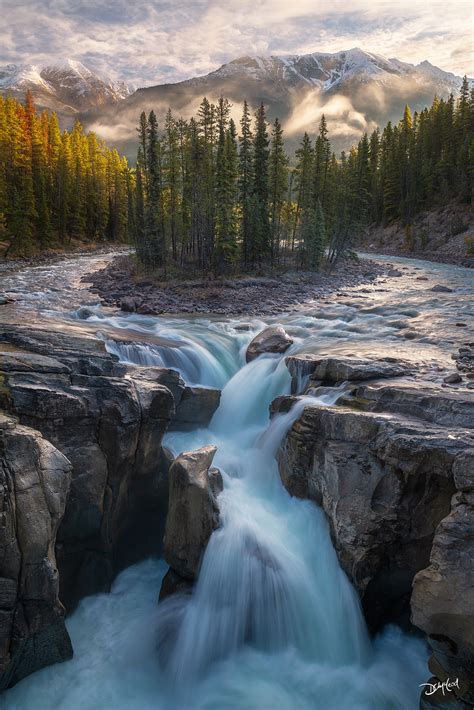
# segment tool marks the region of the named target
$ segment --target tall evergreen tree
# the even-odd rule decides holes
[[[285,153],[283,137],[283,130],[277,117],[273,125],[271,139],[271,143],[269,159],[269,182],[271,225],[271,260],[274,264],[278,259],[278,255],[280,239],[281,218],[283,206],[287,194],[288,186],[288,160]]]
[[[241,127],[241,135],[239,139],[240,146],[239,151],[239,175],[238,179],[239,195],[239,202],[241,214],[242,259],[244,267],[247,267],[250,262],[251,254],[252,230],[252,208],[251,197],[254,178],[253,167],[253,137],[251,127],[251,116],[249,107],[247,101],[244,101],[243,112],[240,125]]]
[[[252,264],[261,264],[270,252],[271,242],[271,232],[269,214],[269,146],[265,108],[263,102],[257,110],[255,117],[255,128],[253,148],[252,226],[252,230],[249,259]]]

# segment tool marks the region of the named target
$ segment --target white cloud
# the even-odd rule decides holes
[[[370,51],[416,63],[426,59],[446,70],[472,74],[472,8],[470,0],[400,0],[396,3],[380,0],[353,0],[349,10],[346,0],[202,0],[80,0],[26,0],[20,4],[15,0],[4,0],[0,28],[2,39],[0,62],[48,61],[59,57],[72,56],[97,69],[140,85],[175,81],[206,73],[228,60],[249,53],[304,53],[314,51],[333,51],[358,46]]]

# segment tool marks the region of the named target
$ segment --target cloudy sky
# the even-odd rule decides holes
[[[229,60],[245,54],[278,54],[323,51],[331,52],[358,46],[366,50],[415,63],[426,59],[445,70],[473,76],[473,3],[469,0],[280,0],[122,0],[3,0],[0,21],[0,64],[33,62],[42,63],[68,57],[80,60],[89,67],[140,86],[175,81],[206,73]]]

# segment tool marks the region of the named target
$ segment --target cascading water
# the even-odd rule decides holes
[[[221,407],[216,413],[208,431],[188,436],[168,436],[165,442],[177,452],[217,440],[218,450],[215,461],[224,475],[224,493],[219,497],[222,525],[212,536],[206,552],[195,592],[191,598],[181,597],[181,605],[171,598],[161,606],[164,626],[170,628],[170,615],[180,619],[174,645],[168,647],[167,667],[181,687],[185,680],[196,679],[215,662],[227,658],[245,645],[269,653],[281,652],[289,647],[304,658],[337,666],[368,661],[370,647],[356,595],[339,567],[326,527],[322,513],[311,504],[292,499],[280,484],[275,455],[279,442],[305,404],[302,400],[292,412],[276,418],[262,438],[268,415],[268,406],[275,395],[288,390],[289,377],[282,359],[262,358],[248,364],[235,375],[223,391]],[[311,404],[321,404],[320,400],[311,397]]]
[[[72,710],[137,710],[182,708],[263,709],[340,710],[347,707],[363,710],[404,710],[417,705],[418,685],[424,679],[426,658],[423,642],[404,638],[399,630],[391,629],[373,645],[368,636],[357,596],[339,566],[322,511],[309,502],[291,498],[281,484],[275,458],[280,441],[305,406],[332,405],[341,392],[300,399],[288,414],[278,415],[268,424],[268,406],[277,395],[290,392],[290,378],[282,356],[263,356],[238,368],[238,360],[242,364],[242,343],[238,341],[233,368],[235,372],[223,389],[221,403],[208,429],[166,434],[165,444],[177,453],[213,443],[219,446],[214,462],[223,472],[224,490],[219,497],[221,526],[210,539],[195,590],[191,596],[175,595],[156,606],[162,563],[145,562],[122,573],[110,594],[85,599],[68,623],[78,657],[62,665],[46,669],[25,680],[7,694],[5,710],[49,710],[52,706]],[[199,348],[200,372],[213,377],[212,348],[204,354]],[[142,345],[143,351],[153,358],[154,346]]]
[[[125,361],[176,367],[188,383],[224,388],[220,406],[208,429],[167,434],[165,443],[177,453],[213,443],[219,446],[214,462],[222,471],[225,489],[219,498],[222,525],[211,537],[193,596],[173,597],[157,606],[158,590],[166,568],[162,561],[150,560],[131,567],[117,578],[111,593],[85,598],[67,621],[76,654],[71,661],[36,672],[2,696],[2,710],[185,710],[291,710],[414,710],[418,707],[419,683],[426,681],[426,649],[423,642],[391,627],[373,641],[368,637],[357,596],[338,565],[323,513],[310,502],[291,498],[280,483],[275,457],[281,439],[305,406],[331,405],[340,392],[298,400],[291,411],[268,422],[268,406],[275,396],[289,392],[290,379],[282,356],[262,356],[248,365],[244,363],[245,345],[262,326],[262,322],[188,320],[113,314],[93,305],[75,317],[95,332],[102,331],[108,349]],[[282,317],[283,324],[296,340],[291,352],[307,352],[399,354],[422,362],[428,379],[441,363],[449,364],[455,321],[468,322],[472,290],[471,272],[420,265],[435,283],[444,281],[456,290],[456,294],[431,293],[415,273],[391,290],[375,288],[373,292]],[[49,316],[58,318],[53,309],[66,307],[53,288],[48,299]],[[122,330],[127,337],[114,339],[113,332]],[[28,299],[25,308],[32,308],[38,300]]]

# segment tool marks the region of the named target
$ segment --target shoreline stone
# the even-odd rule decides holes
[[[121,256],[112,260],[108,266],[84,278],[88,283],[92,283],[92,291],[98,294],[106,305],[121,308],[125,311],[152,315],[169,314],[192,314],[245,315],[249,316],[277,314],[299,306],[306,301],[324,298],[345,288],[373,282],[386,271],[383,265],[364,259],[341,261],[331,273],[319,273],[286,271],[274,276],[245,276],[233,279],[215,279],[209,275],[200,279],[175,281],[163,283],[137,273],[133,260],[127,256]]]

